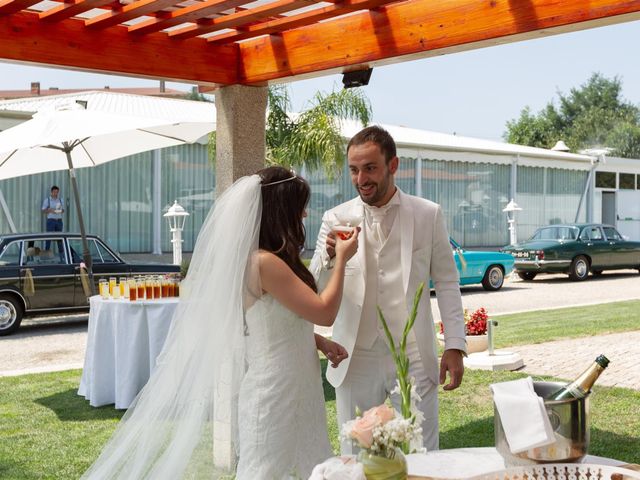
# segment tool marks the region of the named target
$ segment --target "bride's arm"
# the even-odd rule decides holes
[[[356,253],[358,232],[356,230],[349,240],[339,240],[336,246],[336,262],[325,288],[320,294],[316,293],[298,277],[282,259],[269,252],[260,252],[259,257],[260,276],[262,289],[272,295],[276,300],[295,313],[312,323],[323,326],[332,326],[341,303],[345,268],[346,262]]]

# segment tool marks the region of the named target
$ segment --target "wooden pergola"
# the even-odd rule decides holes
[[[256,86],[285,80],[354,70],[553,34],[640,19],[640,0],[326,0],[260,0],[252,2],[245,0],[78,0],[55,1],[26,0],[0,0],[0,59],[59,67],[193,83],[205,86],[242,85]]]

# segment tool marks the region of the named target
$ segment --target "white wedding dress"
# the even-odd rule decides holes
[[[238,410],[239,436],[239,460],[236,480],[280,480],[284,478],[308,478],[314,466],[333,456],[328,439],[325,407],[319,359],[314,338],[313,325],[295,314],[276,301],[272,296],[265,294],[250,307],[246,314],[248,333],[245,337],[246,357],[248,367],[240,386]]]

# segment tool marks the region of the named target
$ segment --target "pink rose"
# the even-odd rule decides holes
[[[394,410],[387,405],[383,404],[372,408],[366,411],[363,416],[365,417],[370,416],[376,416],[379,420],[379,424],[382,425],[395,418],[395,414]]]
[[[373,441],[373,430],[379,423],[378,417],[370,415],[371,416],[364,416],[357,419],[354,423],[350,434],[359,444],[362,448],[370,448]]]

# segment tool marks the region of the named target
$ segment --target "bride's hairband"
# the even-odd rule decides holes
[[[296,174],[292,170],[292,176],[285,179],[280,180],[268,183],[264,183],[263,182],[262,187],[275,185],[278,184],[290,181],[295,179],[298,178]]]

